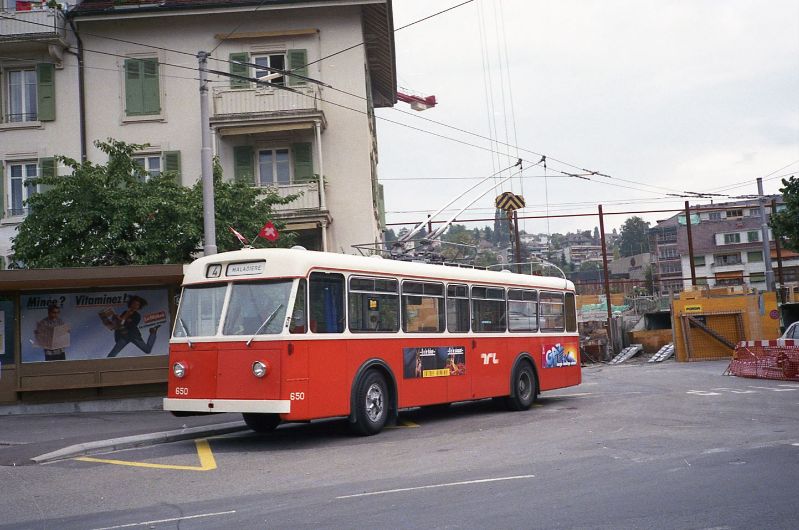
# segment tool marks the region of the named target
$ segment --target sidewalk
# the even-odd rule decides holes
[[[215,435],[246,429],[240,414],[220,414],[205,416],[174,417],[171,413],[158,410],[141,410],[121,412],[95,411],[81,412],[52,412],[0,415],[0,466],[13,466],[28,465],[85,454],[126,447],[149,445],[170,441]]]

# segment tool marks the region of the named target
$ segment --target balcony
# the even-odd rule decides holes
[[[308,182],[267,188],[267,190],[272,191],[283,197],[296,194],[301,194],[296,200],[284,205],[273,205],[272,209],[276,216],[285,222],[290,230],[307,229],[313,227],[326,226],[333,220],[327,210],[321,207],[320,191],[318,182]]]
[[[62,11],[48,8],[23,11],[4,10],[0,11],[0,51],[11,51],[42,47],[46,49],[46,45],[55,44],[66,46],[65,16]]]
[[[315,86],[294,87],[294,91],[266,88],[235,89],[227,87],[215,87],[212,93],[212,103],[211,125],[219,130],[221,135],[253,134],[299,128],[310,127],[314,121],[319,120],[324,124],[324,115],[321,109],[320,90]]]
[[[301,210],[319,210],[320,206],[320,199],[318,182],[311,182],[309,183],[302,183],[266,188],[270,191],[276,192],[279,196],[284,197],[295,194],[301,194],[299,197],[290,203],[283,205],[273,205],[272,210],[279,213]]]

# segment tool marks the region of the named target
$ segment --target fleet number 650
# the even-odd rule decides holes
[[[290,399],[291,401],[295,401],[304,400],[305,398],[305,393],[303,392],[291,392],[290,395]]]

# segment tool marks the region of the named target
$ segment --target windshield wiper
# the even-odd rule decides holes
[[[193,345],[189,336],[188,330],[186,325],[182,318],[179,318],[179,322],[184,333],[187,339],[187,342],[190,348],[193,348]]]
[[[263,322],[250,339],[247,341],[246,346],[249,347],[251,343],[261,330],[269,324],[276,315],[279,310],[284,306],[281,302],[276,308]]]

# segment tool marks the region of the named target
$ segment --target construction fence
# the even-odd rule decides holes
[[[732,360],[727,370],[729,374],[741,377],[768,379],[799,382],[799,341],[788,339],[744,341],[738,343],[735,349]]]

